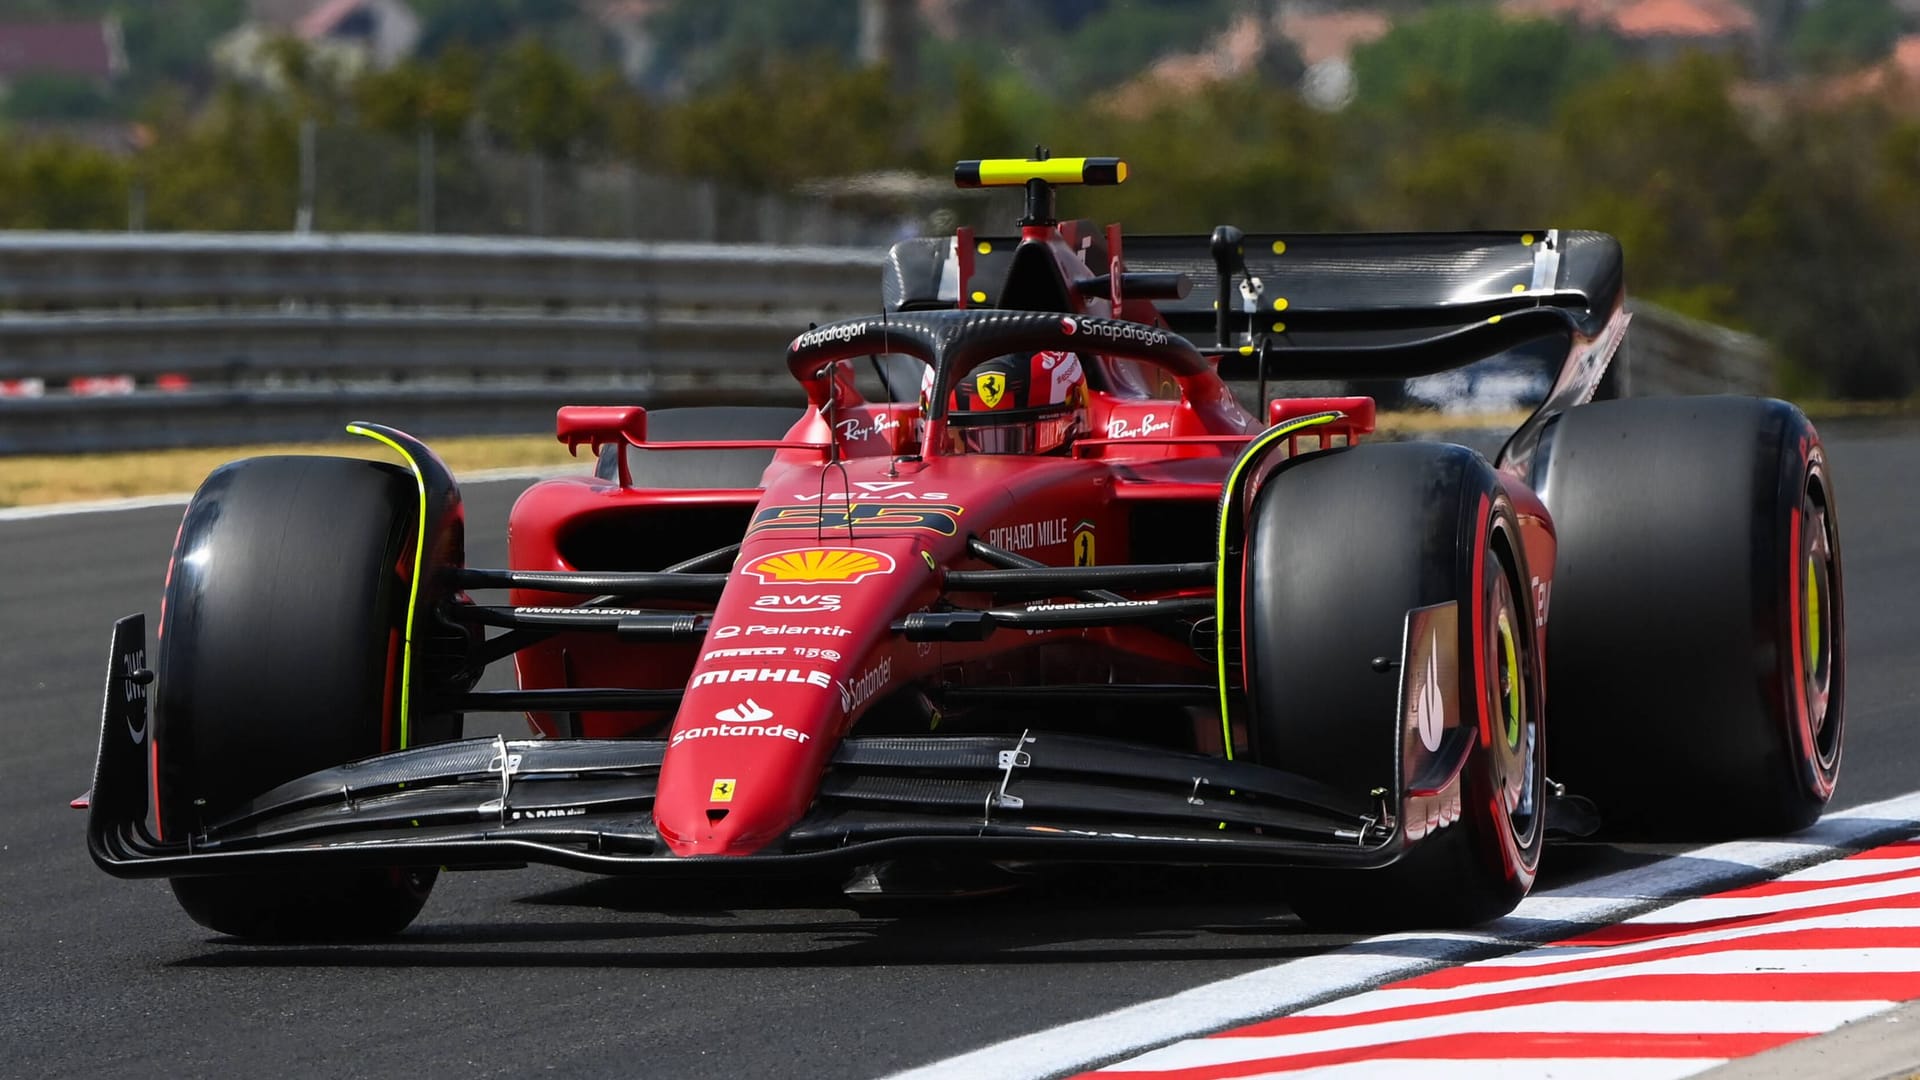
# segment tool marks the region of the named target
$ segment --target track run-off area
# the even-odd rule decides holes
[[[1541,885],[1513,916],[1476,932],[1358,938],[1304,931],[1259,877],[1166,871],[1085,873],[1019,893],[941,905],[860,909],[818,885],[671,885],[603,879],[548,868],[446,875],[414,928],[390,943],[253,947],[212,935],[180,913],[164,883],[116,881],[95,869],[84,851],[84,819],[66,804],[89,785],[110,621],[156,605],[181,502],[165,499],[89,511],[0,511],[0,1000],[0,1077],[283,1075],[785,1077],[1207,1077],[1296,1076],[1655,1077],[1705,1075],[1877,1076],[1920,1064],[1920,1039],[1858,1038],[1866,1024],[1895,1031],[1901,1003],[1920,997],[1920,845],[1920,765],[1920,424],[1827,423],[1844,548],[1849,666],[1847,746],[1835,811],[1808,833],[1695,848],[1565,844],[1549,851]],[[506,510],[525,480],[492,479],[467,486],[470,560],[504,566]],[[1657,760],[1662,737],[1626,716],[1619,729]]]

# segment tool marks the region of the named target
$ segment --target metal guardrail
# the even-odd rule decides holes
[[[1620,397],[1727,393],[1766,394],[1775,386],[1775,360],[1763,339],[1687,316],[1637,298],[1628,304],[1635,314],[1616,365],[1615,381]]]
[[[369,304],[564,309],[597,306],[686,310],[773,311],[834,310],[856,294],[862,304],[878,303],[878,257],[872,249],[854,248],[355,234],[90,234],[15,232],[0,234],[0,307],[68,310],[95,307],[276,304],[287,301],[320,306]]]
[[[529,432],[548,429],[560,403],[625,402],[654,405],[794,403],[797,394],[778,359],[793,336],[814,322],[877,308],[879,252],[866,248],[358,235],[0,233],[0,386],[43,385],[46,396],[0,400],[0,454],[330,438],[353,416],[373,416],[429,434]],[[71,379],[130,375],[132,394],[100,396],[61,392]]]
[[[798,397],[778,359],[793,335],[815,322],[877,309],[881,253],[874,249],[370,235],[281,235],[0,233],[0,455],[331,438],[354,416],[372,416],[431,435],[546,431],[560,403],[625,402],[659,407],[699,404],[792,404]],[[1621,367],[1624,393],[1757,391],[1771,382],[1764,349],[1753,339],[1639,303]],[[62,392],[72,378],[132,376],[134,392],[113,397]],[[8,382],[43,383],[46,396],[4,398]]]

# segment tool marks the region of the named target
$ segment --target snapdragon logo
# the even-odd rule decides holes
[[[1171,339],[1167,333],[1154,327],[1123,321],[1076,319],[1069,317],[1061,320],[1062,329],[1067,334],[1084,333],[1092,336],[1115,341],[1128,341],[1151,345],[1163,345],[1169,343]]]
[[[831,325],[806,332],[795,338],[794,349],[810,348],[830,342],[842,343],[855,339],[867,331],[869,325],[863,322]]]

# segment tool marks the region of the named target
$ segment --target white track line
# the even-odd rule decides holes
[[[1379,1080],[1383,1077],[1416,1077],[1420,1080],[1537,1080],[1544,1076],[1559,1080],[1620,1080],[1624,1075],[1636,1080],[1667,1080],[1694,1075],[1704,1067],[1724,1063],[1724,1059],[1700,1058],[1667,1059],[1659,1058],[1636,1058],[1624,1064],[1617,1060],[1531,1058],[1514,1061],[1493,1059],[1432,1060],[1379,1058],[1286,1073],[1288,1080]]]
[[[1879,1000],[1800,1002],[1653,1001],[1541,1002],[1309,1032],[1271,1036],[1229,1037],[1187,1040],[1128,1060],[1119,1069],[1143,1072],[1201,1068],[1337,1050],[1364,1048],[1449,1035],[1512,1034],[1674,1034],[1819,1033],[1889,1008],[1893,1003]]]
[[[47,519],[88,514],[133,511],[162,507],[183,506],[191,499],[191,491],[166,494],[0,508],[0,523],[15,521]],[[554,467],[530,468],[523,467],[477,470],[457,476],[462,485],[521,480],[537,480],[584,472],[580,465]]]
[[[86,514],[130,511],[169,506],[184,506],[191,497],[191,493],[174,493],[159,495],[0,508],[0,522],[42,519]]]
[[[1567,934],[1569,925],[1614,923],[1671,900],[1730,885],[1752,871],[1776,872],[1833,859],[1848,849],[1920,827],[1920,791],[1828,815],[1814,827],[1785,841],[1744,841],[1715,845],[1679,854],[1632,870],[1574,883],[1526,899],[1513,914],[1475,933],[1387,935],[1314,956],[1289,961],[1098,1016],[1000,1042],[972,1052],[895,1074],[892,1080],[968,1080],[985,1075],[1007,1080],[1034,1080],[1089,1068],[1203,1032],[1214,1031],[1329,1001],[1396,979],[1522,944],[1540,943]],[[1434,1075],[1429,1064],[1421,1063],[1421,1075]],[[1529,1075],[1539,1075],[1537,1061],[1530,1063]]]

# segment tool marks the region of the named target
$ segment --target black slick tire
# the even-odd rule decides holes
[[[160,634],[154,726],[157,826],[163,839],[179,839],[287,780],[397,747],[398,666],[419,503],[408,473],[386,464],[327,457],[263,457],[231,463],[210,475],[188,507],[170,567]],[[174,878],[172,887],[183,909],[201,925],[228,935],[269,940],[368,937],[397,933],[418,915],[436,876],[431,869],[381,868],[308,873]]]
[[[1535,461],[1535,475],[1558,532],[1558,562],[1549,605],[1549,689],[1554,731],[1549,753],[1554,779],[1597,803],[1607,836],[1676,841],[1791,832],[1813,823],[1831,797],[1838,774],[1844,722],[1845,648],[1838,521],[1823,446],[1806,415],[1784,401],[1721,396],[1606,401],[1568,411],[1548,430]]]
[[[1303,921],[1325,929],[1375,931],[1474,926],[1508,913],[1530,889],[1538,869],[1544,834],[1543,687],[1519,526],[1498,479],[1484,458],[1463,447],[1412,443],[1370,445],[1309,455],[1283,465],[1255,495],[1247,534],[1244,625],[1251,738],[1260,763],[1304,773],[1352,792],[1396,791],[1394,746],[1400,738],[1400,668],[1380,671],[1375,658],[1400,658],[1408,610],[1451,601],[1458,604],[1458,699],[1445,705],[1450,714],[1497,734],[1476,739],[1458,776],[1458,819],[1425,835],[1389,867],[1367,871],[1304,871],[1291,876],[1288,898]]]

